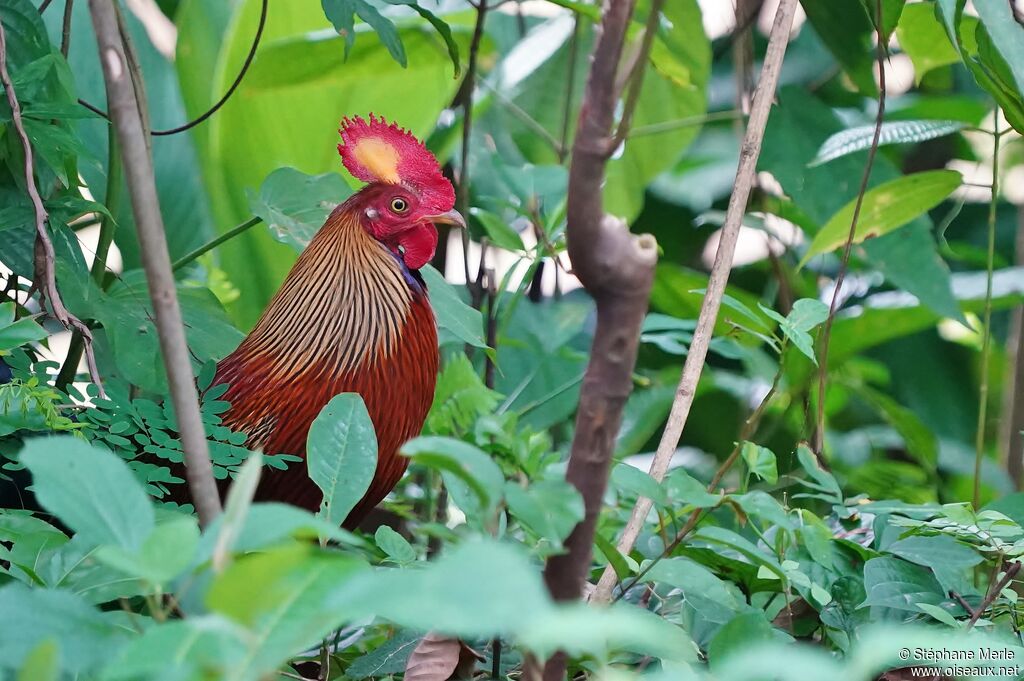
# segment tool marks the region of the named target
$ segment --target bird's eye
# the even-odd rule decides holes
[[[410,208],[408,203],[405,199],[398,197],[391,199],[390,209],[394,212],[400,214],[404,213]]]

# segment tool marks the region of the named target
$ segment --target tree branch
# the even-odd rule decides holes
[[[136,91],[134,83],[142,83],[130,73],[113,0],[89,0],[105,82],[111,117],[120,144],[125,175],[133,209],[141,252],[174,409],[178,420],[190,492],[202,526],[207,526],[221,511],[220,499],[214,479],[183,325],[160,211],[146,129],[139,106],[145,92]]]
[[[7,68],[6,37],[2,24],[0,24],[0,79],[12,112],[12,120],[16,134],[22,145],[24,156],[24,171],[26,187],[34,210],[36,236],[34,250],[34,262],[33,285],[38,288],[43,309],[48,299],[53,315],[66,329],[70,329],[81,335],[92,382],[98,387],[101,396],[105,396],[92,348],[92,336],[88,326],[65,308],[56,284],[54,248],[47,227],[48,217],[35,182],[33,153],[30,141],[23,125],[20,106]]]
[[[737,171],[716,257],[710,274],[707,289],[665,429],[650,469],[650,475],[657,481],[662,480],[677,446],[691,408],[729,276],[742,219],[755,177],[755,170],[771,106],[778,81],[796,6],[796,0],[782,0],[777,11],[742,145]],[[618,548],[623,554],[631,551],[652,506],[651,500],[640,497],[619,541]],[[595,602],[608,602],[617,577],[609,566],[604,572],[592,597]]]
[[[613,154],[628,136],[635,110],[639,100],[647,67],[648,60],[658,28],[661,12],[666,0],[652,0],[640,47],[637,56],[637,60],[629,79],[628,90],[623,107],[623,113],[616,131],[607,151],[609,155]]]
[[[549,558],[543,575],[551,596],[560,601],[579,599],[591,563],[593,540],[610,469],[615,437],[621,423],[622,409],[632,388],[632,373],[636,359],[641,325],[645,315],[657,257],[657,244],[651,235],[632,235],[624,222],[603,213],[602,189],[617,100],[614,84],[633,7],[631,0],[609,0],[606,5],[586,87],[570,164],[567,209],[567,245],[574,272],[596,303],[597,321],[589,363],[583,381],[566,479],[582,493],[586,515],[566,540],[567,553]],[[542,677],[554,681],[564,678],[566,659],[558,654],[546,663]]]

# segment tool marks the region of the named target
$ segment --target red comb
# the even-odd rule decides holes
[[[360,116],[342,118],[339,131],[343,142],[337,146],[344,165],[354,177],[365,182],[380,182],[405,185],[416,192],[425,206],[440,213],[451,210],[455,201],[454,189],[448,179],[444,177],[435,156],[410,132],[371,113],[367,122]]]

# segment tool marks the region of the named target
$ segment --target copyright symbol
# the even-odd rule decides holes
[[[899,657],[903,660],[909,660],[911,653],[908,648],[902,648],[899,652]]]

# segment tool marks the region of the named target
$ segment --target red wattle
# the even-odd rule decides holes
[[[430,261],[434,254],[438,240],[438,235],[433,223],[420,223],[399,235],[397,240],[404,252],[404,261],[409,270],[418,270]]]

